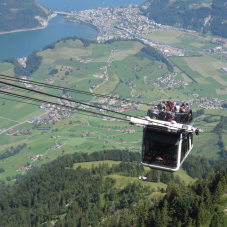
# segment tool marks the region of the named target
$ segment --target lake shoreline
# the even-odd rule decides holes
[[[43,26],[36,27],[36,28],[20,29],[13,30],[4,32],[0,32],[0,35],[14,33],[20,32],[31,31],[40,30],[45,28],[49,25],[49,21],[58,15],[56,14],[50,14],[52,15],[48,16],[48,18],[46,22]]]

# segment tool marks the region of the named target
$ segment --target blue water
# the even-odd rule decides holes
[[[96,30],[88,26],[70,22],[64,22],[64,16],[57,16],[51,20],[48,27],[44,29],[32,31],[21,32],[5,34],[0,35],[0,62],[5,58],[11,57],[16,58],[27,56],[34,50],[41,50],[44,46],[53,42],[59,39],[70,36],[77,36],[89,39],[94,39],[97,34]],[[78,10],[82,10],[89,9],[96,7],[114,6],[115,7],[132,4],[142,4],[145,0],[85,0],[81,1],[69,0],[38,0],[39,3],[51,9],[51,10],[67,12]]]

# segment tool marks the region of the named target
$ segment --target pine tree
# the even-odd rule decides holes
[[[162,219],[161,214],[159,209],[158,207],[154,221],[154,226],[157,227],[162,227]]]
[[[185,226],[188,227],[193,227],[193,222],[191,218],[189,216],[186,221],[186,222]]]
[[[168,204],[166,198],[164,201],[164,204],[161,211],[162,222],[162,226],[165,227],[166,227],[171,219],[170,218],[168,215]]]
[[[205,217],[206,213],[206,209],[205,208],[203,194],[200,199],[200,203],[198,208],[198,212],[196,213],[198,213],[197,218],[197,225],[195,226],[199,227],[203,224]]]
[[[220,199],[223,194],[223,187],[220,181],[219,182],[214,192],[213,198],[213,202],[214,204],[218,202],[219,202]]]
[[[227,218],[225,213],[221,211],[218,211],[217,213],[216,211],[212,218],[209,227],[222,227],[227,226]]]

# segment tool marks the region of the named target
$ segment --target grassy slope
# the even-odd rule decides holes
[[[111,55],[114,60],[111,68],[108,68],[109,82],[99,87],[96,92],[101,93],[107,93],[116,88],[115,93],[134,100],[149,102],[154,101],[156,98],[165,100],[170,97],[184,99],[191,98],[190,93],[197,93],[201,88],[204,96],[215,95],[214,90],[212,86],[220,87],[217,81],[213,82],[214,78],[205,78],[211,84],[197,84],[191,83],[186,89],[180,90],[177,88],[171,90],[167,90],[163,93],[158,91],[159,87],[155,87],[152,83],[148,84],[144,83],[144,75],[150,81],[168,72],[164,64],[156,61],[151,62],[146,59],[142,60],[134,56],[143,46],[141,43],[128,41],[114,42],[110,44],[92,44],[85,48],[81,42],[69,40],[64,43],[62,42],[58,43],[55,49],[39,52],[38,55],[43,56],[43,61],[41,67],[33,74],[33,79],[41,81],[50,77],[55,80],[57,85],[88,91],[89,87],[95,84],[100,84],[105,80],[93,78],[93,74],[99,72],[105,72],[99,68],[108,64],[107,61],[110,57],[110,50],[115,47],[119,50]],[[17,174],[16,170],[30,161],[30,155],[44,154],[48,148],[61,142],[66,144],[58,150],[49,150],[47,154],[33,164],[39,165],[48,162],[63,154],[82,151],[87,152],[91,152],[104,149],[141,147],[141,143],[137,140],[142,138],[142,128],[134,127],[136,134],[126,134],[115,130],[130,128],[126,122],[104,121],[100,118],[89,117],[78,112],[70,119],[66,119],[51,126],[51,130],[44,135],[36,129],[32,129],[32,135],[20,136],[8,136],[4,133],[0,135],[1,142],[0,153],[4,152],[6,148],[27,142],[30,145],[20,153],[1,162],[8,172],[0,175],[0,179],[4,179],[6,174],[13,175]],[[18,102],[8,101],[0,110],[0,122],[0,128],[8,128],[44,112],[37,107]],[[201,154],[210,157],[217,158],[219,150],[215,145],[215,139],[211,139],[211,136],[195,137],[195,147],[192,152],[199,154],[201,148],[199,140],[203,137],[204,143],[209,144],[207,150],[203,150]],[[131,97],[132,90],[125,82],[134,80],[133,94],[142,94],[146,96],[144,99]],[[12,73],[13,66],[5,63],[0,65],[0,72],[8,72]],[[141,116],[145,114],[148,106],[141,106],[141,111],[131,111],[126,113]],[[72,97],[78,99],[86,101],[91,100],[91,97],[83,95],[72,94]],[[18,130],[31,129],[31,125],[24,123],[14,128]],[[58,68],[59,72],[52,77],[48,72],[53,68]],[[91,58],[90,62],[85,64],[79,61],[85,58]],[[85,121],[87,125],[76,125],[76,120]],[[43,91],[58,94],[57,90],[44,89]],[[93,131],[85,137],[80,136],[85,131]],[[61,137],[53,140],[49,139],[51,136],[56,134]],[[185,60],[177,58],[180,64],[185,64]],[[69,76],[64,76],[67,70],[71,71]],[[122,82],[116,87],[116,85],[121,78]],[[59,132],[51,132],[57,128]],[[74,121],[70,126],[69,121]],[[112,129],[107,132],[107,128]],[[122,141],[127,142],[122,145]],[[156,90],[151,91],[152,87]],[[161,70],[158,66],[162,66]],[[190,94],[182,94],[186,92]],[[33,94],[25,94],[30,96]]]
[[[109,177],[116,179],[117,183],[116,182],[116,187],[121,188],[127,185],[128,183],[133,182],[142,182],[136,177],[129,177],[121,176],[117,174],[109,175]],[[101,165],[104,163],[109,165],[107,166],[111,166],[115,164],[119,164],[121,162],[119,161],[97,161],[93,162],[89,162],[79,163],[74,164],[73,168],[75,169],[79,167],[80,166],[83,168],[92,168],[92,166],[97,167],[100,165]],[[181,169],[176,173],[174,173],[175,176],[178,175],[180,179],[186,183],[187,184],[193,181],[193,179],[185,173],[185,171]],[[166,188],[167,186],[167,185],[160,182],[159,183],[151,182],[145,182],[143,183],[153,188]],[[151,169],[146,167],[145,167],[145,173]]]

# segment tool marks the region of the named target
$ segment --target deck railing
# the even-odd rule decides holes
[[[171,122],[173,120],[177,122],[177,123],[186,124],[190,124],[193,119],[192,112],[192,110],[187,111],[189,112],[183,113],[178,113],[170,111],[161,111],[157,109],[149,109],[147,113],[147,117],[148,115],[151,119],[155,119],[163,121],[167,121]]]

